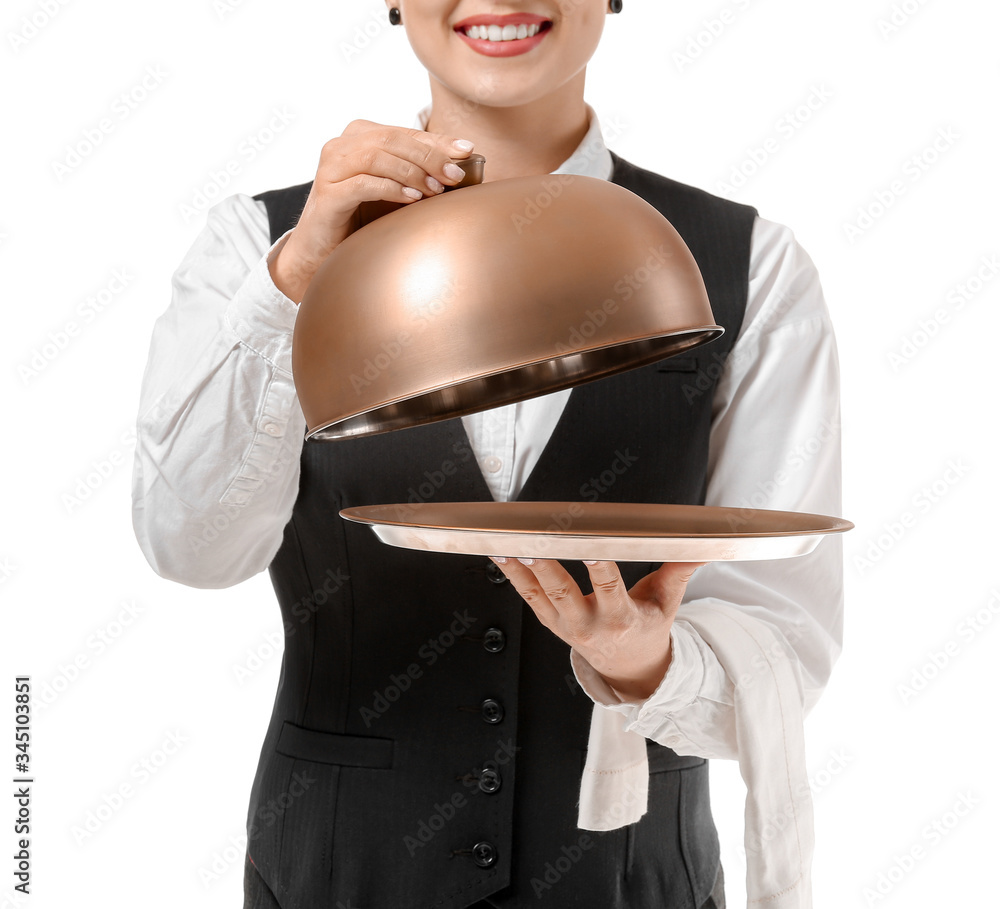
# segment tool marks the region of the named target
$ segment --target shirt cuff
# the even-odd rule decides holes
[[[292,370],[291,354],[292,346],[292,335],[298,307],[275,286],[269,268],[270,261],[281,249],[292,231],[288,231],[273,244],[249,274],[226,309],[225,320],[227,326],[243,344],[274,365],[277,369],[291,376]]]
[[[672,656],[669,668],[655,691],[645,700],[630,699],[619,694],[588,661],[575,650],[571,650],[570,661],[577,680],[584,692],[598,705],[622,714],[626,717],[626,728],[646,720],[662,720],[664,715],[684,708],[693,703],[701,690],[705,672],[704,662],[697,642],[698,636],[686,623],[675,621],[671,629]]]

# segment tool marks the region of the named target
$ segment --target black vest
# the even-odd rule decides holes
[[[600,834],[575,827],[579,789],[593,705],[571,675],[567,645],[548,631],[486,558],[410,551],[384,545],[369,528],[341,520],[341,507],[395,502],[492,500],[459,418],[373,437],[304,444],[298,499],[270,572],[284,618],[285,646],[279,685],[253,788],[248,817],[249,855],[284,909],[462,909],[488,896],[498,907],[577,906],[605,909],[679,909],[700,906],[712,890],[720,851],[709,807],[708,763],[650,743],[649,811],[637,825]],[[693,352],[574,389],[554,432],[519,496],[521,500],[703,503],[714,384],[743,321],[754,210],[656,175],[615,156],[612,180],[653,204],[678,230],[699,263],[723,337]],[[296,223],[310,184],[264,193],[273,239]],[[658,566],[642,563],[620,564],[628,586]],[[565,563],[584,590],[589,589],[584,565]]]

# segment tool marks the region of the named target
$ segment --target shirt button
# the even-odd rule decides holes
[[[272,423],[266,423],[263,427],[264,432],[273,437],[279,437],[282,433],[282,429],[278,424]]]
[[[499,585],[507,582],[508,580],[506,576],[498,565],[491,560],[486,564],[486,574],[488,579],[492,582]]]
[[[486,651],[493,653],[497,653],[503,650],[506,644],[506,638],[505,634],[501,629],[494,627],[490,627],[485,632],[483,640],[483,646]]]
[[[492,794],[498,791],[501,785],[501,778],[498,772],[492,769],[486,768],[481,771],[478,782],[478,787],[483,793]]]
[[[492,724],[497,724],[501,722],[504,716],[504,711],[502,706],[496,699],[488,698],[481,703],[481,716],[485,723]]]
[[[475,863],[480,867],[487,868],[495,864],[497,860],[497,851],[495,846],[491,843],[484,841],[476,844],[473,848],[473,855]]]
[[[499,457],[492,455],[485,458],[484,465],[488,472],[495,473],[501,470],[503,463]]]

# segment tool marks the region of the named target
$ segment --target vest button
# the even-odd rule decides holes
[[[484,841],[476,844],[473,848],[473,855],[475,863],[480,867],[487,868],[495,864],[497,860],[497,851],[495,846],[491,843]]]
[[[486,651],[493,653],[497,653],[503,650],[506,645],[506,637],[504,632],[500,629],[496,627],[491,627],[485,630],[483,641],[483,646]]]
[[[496,563],[491,560],[486,564],[486,573],[487,577],[492,583],[500,585],[508,582],[507,577]]]
[[[498,772],[492,769],[486,768],[480,772],[478,783],[479,788],[483,793],[492,794],[498,791],[501,785],[501,778]]]
[[[496,724],[501,722],[504,716],[504,710],[501,704],[497,700],[490,698],[486,698],[480,705],[482,719],[487,723],[492,724]]]

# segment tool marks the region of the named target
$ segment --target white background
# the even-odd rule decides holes
[[[33,728],[33,895],[19,902],[12,892],[13,800],[0,806],[0,891],[14,906],[241,906],[242,839],[248,795],[277,679],[279,616],[266,574],[226,591],[196,591],[158,579],[139,553],[129,522],[132,431],[152,323],[168,303],[170,274],[203,222],[204,194],[252,193],[311,179],[320,146],[356,117],[407,125],[429,98],[425,75],[379,2],[224,0],[65,3],[11,0],[0,17],[3,115],[0,263],[5,288],[2,374],[4,486],[0,551],[3,779],[13,777],[13,675],[30,673],[38,697]],[[639,165],[755,205],[764,216],[791,226],[819,267],[841,345],[844,397],[845,515],[858,525],[846,539],[847,646],[824,699],[808,721],[809,762],[816,793],[816,906],[996,906],[993,866],[997,840],[995,667],[1000,639],[1000,573],[996,566],[996,400],[997,276],[981,264],[997,254],[997,5],[986,0],[906,0],[890,33],[891,0],[727,0],[626,0],[589,69],[587,97],[603,121],[612,148]],[[742,789],[734,766],[718,766],[713,793],[732,907],[742,905]],[[76,164],[67,155],[106,117],[113,128]],[[129,276],[123,292],[90,304],[118,271]],[[279,134],[262,133],[277,108],[292,118]],[[268,140],[252,162],[239,148],[258,134]],[[215,175],[232,160],[240,170],[222,190]],[[235,671],[256,656],[261,666],[240,682]],[[750,174],[740,187],[723,187],[740,167]],[[145,98],[127,109],[115,100],[134,91]]]

